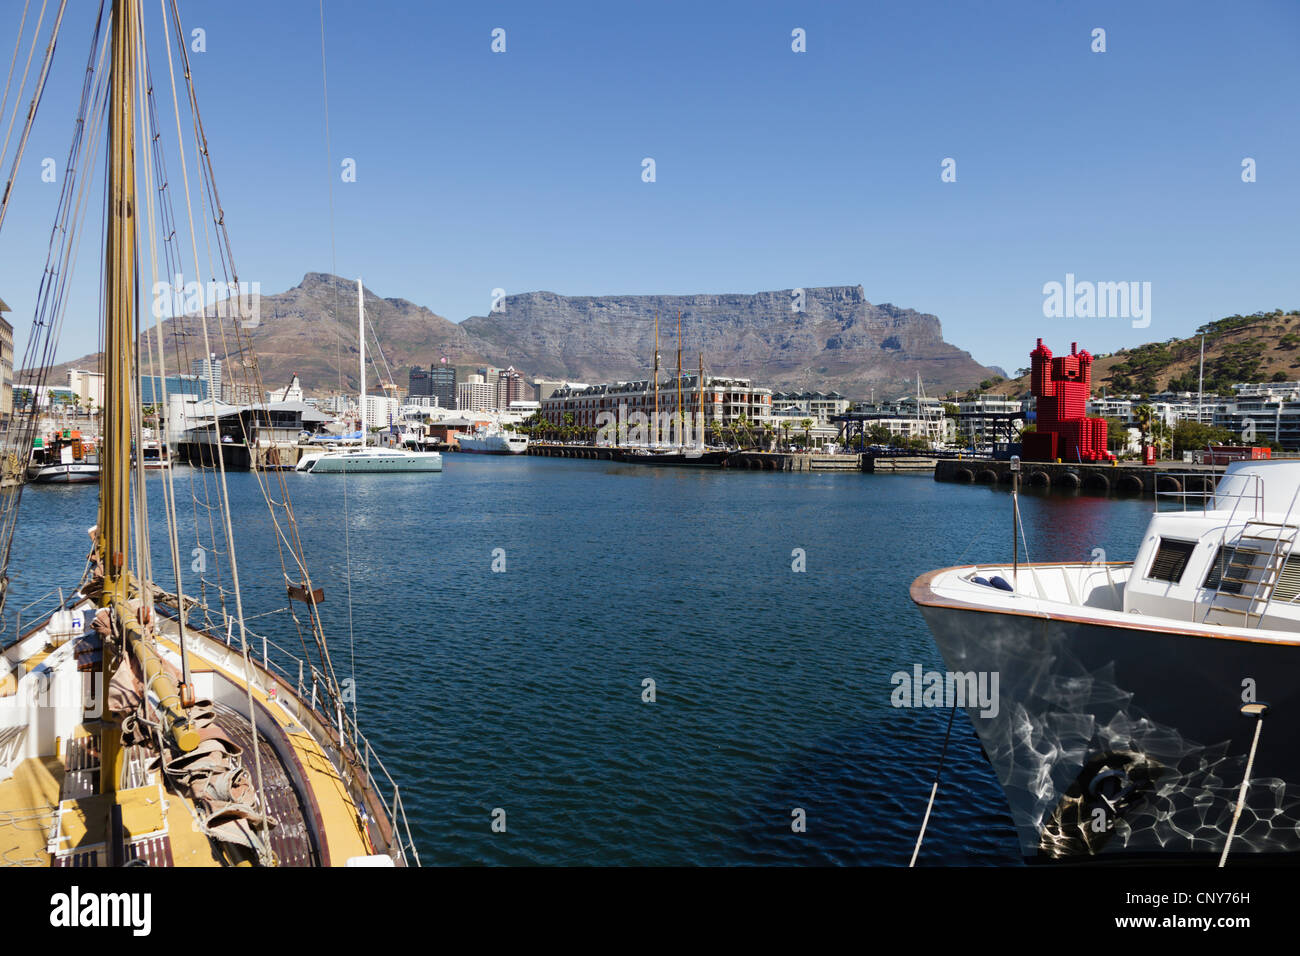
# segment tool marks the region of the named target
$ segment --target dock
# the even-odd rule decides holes
[[[724,467],[732,469],[789,472],[835,471],[854,472],[861,470],[861,456],[857,454],[837,454],[749,451],[731,453]],[[540,443],[529,443],[527,454],[545,457],[597,460],[612,460],[617,449],[605,446]]]
[[[869,473],[898,473],[903,474],[934,473],[938,459],[924,456],[880,455],[863,454],[862,459],[862,471]]]
[[[1021,487],[1046,490],[1081,491],[1092,494],[1111,496],[1153,495],[1156,491],[1178,493],[1199,493],[1212,491],[1223,468],[1180,462],[1162,462],[1152,465],[1129,463],[1104,464],[1026,461],[1021,463]],[[1011,485],[1012,477],[1009,461],[986,459],[939,459],[935,467],[934,480],[966,484]]]

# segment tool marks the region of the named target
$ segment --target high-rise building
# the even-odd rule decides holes
[[[496,390],[495,407],[499,409],[508,409],[512,402],[523,400],[525,396],[524,390],[525,386],[523,376],[512,367],[498,371],[496,382]]]
[[[431,366],[429,373],[430,379],[430,390],[429,394],[437,398],[439,407],[451,409],[456,407],[457,399],[457,379],[455,366],[450,364],[436,364]]]
[[[484,381],[484,376],[480,374],[470,374],[467,381],[457,384],[457,398],[456,409],[464,411],[485,411],[495,407],[496,399],[496,385],[491,382]]]
[[[196,358],[191,361],[190,373],[208,381],[209,395],[223,395],[222,380],[222,360],[218,359],[214,352],[207,358]]]
[[[431,396],[433,383],[431,371],[420,367],[412,367],[409,373],[409,395],[413,398]]]

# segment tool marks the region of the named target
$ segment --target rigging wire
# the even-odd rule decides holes
[[[224,531],[228,550],[227,554],[245,663],[248,716],[250,722],[259,799],[262,807],[266,808],[265,787],[255,705],[252,692],[252,676],[248,649],[247,632],[243,618],[242,593],[240,586],[230,513],[230,501],[223,455],[219,446],[215,454],[220,482],[220,498],[223,504]],[[168,60],[168,70],[177,129],[178,157],[181,166],[192,250],[197,276],[199,259],[190,194],[189,175],[184,146],[184,135],[182,130],[167,12],[167,0],[160,0]],[[208,331],[206,303],[202,311],[202,326],[205,351],[211,352]],[[268,851],[263,847],[258,847],[264,863],[270,864]],[[179,46],[184,50],[184,42],[178,19],[177,26]],[[187,83],[191,79],[187,60],[184,73]],[[267,822],[264,814],[262,822],[263,834],[265,839]]]
[[[50,70],[67,0],[61,0],[57,16],[51,34],[33,96],[15,154],[9,180],[6,184],[3,195],[0,199],[0,227],[2,227],[12,187],[17,175]],[[19,104],[16,98],[14,105],[14,111],[6,136],[3,148],[0,148],[0,162],[8,150],[9,135],[12,131],[13,120],[16,116]],[[33,37],[33,53],[39,36],[40,25],[38,21],[36,33]],[[26,66],[20,89],[25,88],[27,71]],[[31,56],[29,53],[27,64],[29,68]],[[44,1],[41,15],[44,16]]]
[[[351,675],[355,686],[356,675],[350,532],[349,501],[347,491],[347,468],[341,471],[342,480],[341,485],[344,514],[345,569]],[[318,0],[320,18],[322,85],[324,114],[325,158],[325,169],[329,170],[332,163],[332,154],[329,115],[324,0]],[[331,275],[338,276],[337,264],[334,187],[332,175],[327,175],[329,203],[331,266]],[[336,333],[336,361],[340,382],[339,394],[343,391],[343,370],[341,347],[342,332],[339,322],[338,283],[334,281],[333,286],[335,329]],[[352,700],[353,724],[357,724],[357,696],[354,692]],[[362,443],[364,447],[366,435],[362,434]]]
[[[24,482],[24,471],[30,459],[36,430],[40,423],[39,397],[45,387],[66,312],[66,287],[80,247],[81,228],[88,206],[85,199],[100,141],[98,133],[106,117],[108,85],[103,66],[108,47],[104,26],[104,0],[101,0],[91,39],[68,160],[48,244],[46,261],[38,288],[32,326],[14,384],[15,399],[21,399],[25,389],[26,400],[16,404],[4,437],[2,467],[10,473],[10,480],[0,488],[0,612],[4,608],[14,528]]]

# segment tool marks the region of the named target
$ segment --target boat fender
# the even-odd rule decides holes
[[[990,586],[1002,590],[1010,592],[1014,591],[1013,586],[1003,578],[1000,576],[993,576],[989,582]]]
[[[991,586],[989,580],[981,576],[976,576],[971,579],[973,583],[985,586]]]

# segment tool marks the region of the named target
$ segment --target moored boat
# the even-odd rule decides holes
[[[99,463],[92,444],[82,438],[80,431],[73,429],[63,429],[52,433],[44,439],[37,437],[34,442],[26,473],[28,482],[42,484],[94,483],[98,481],[100,472]]]
[[[1290,743],[1300,732],[1300,522],[1300,461],[1232,463],[1212,491],[1178,493],[1176,510],[1156,508],[1134,560],[1126,563],[992,564],[941,569],[919,576],[910,589],[959,688],[974,675],[998,675],[998,702],[985,708],[960,697],[1008,801],[1025,857],[1043,860],[1204,857],[1257,859],[1300,853],[1300,755]]]
[[[662,450],[637,448],[619,449],[614,452],[614,459],[621,462],[659,466],[666,466],[712,468],[720,468],[725,466],[732,452],[724,450],[698,450],[686,447],[681,449],[666,449]]]
[[[500,455],[513,455],[526,453],[529,440],[527,436],[513,431],[493,428],[486,428],[479,427],[472,435],[461,434],[456,441],[460,451],[473,454]]]
[[[223,458],[201,464],[207,521],[196,523],[182,550],[173,473],[165,468],[155,484],[144,480],[143,431],[138,387],[141,355],[163,362],[161,339],[156,357],[138,334],[144,277],[137,250],[158,250],[175,219],[169,194],[157,188],[152,173],[162,168],[163,135],[153,135],[154,107],[139,3],[116,0],[99,8],[84,84],[101,92],[83,99],[59,208],[82,198],[76,171],[96,166],[86,129],[107,131],[107,195],[103,207],[103,434],[98,441],[99,509],[83,574],[22,609],[40,608],[43,616],[0,650],[0,860],[24,866],[399,866],[418,862],[395,785],[355,723],[356,709],[332,663],[320,610],[325,593],[313,585],[283,478],[276,473],[257,484],[275,533],[281,569],[262,583],[299,606],[282,633],[296,633],[302,656],[249,629]],[[183,168],[186,136],[201,156],[199,187],[215,196],[210,144],[202,129],[179,9],[164,3],[168,72],[175,104],[188,103],[191,122],[176,121]],[[223,356],[242,389],[264,393],[251,347],[244,341]],[[64,277],[80,236],[57,221],[54,272]],[[53,324],[37,322],[31,336],[38,350],[54,355]],[[9,537],[0,548],[0,610],[9,594]],[[5,533],[17,516],[22,486],[6,491]],[[202,310],[194,320],[206,341],[215,319]],[[209,224],[228,251],[224,217]],[[215,330],[233,337],[243,331],[234,319]],[[56,293],[43,283],[38,315]],[[189,209],[191,183],[181,180]],[[378,777],[392,785],[386,800]]]
[[[415,451],[400,447],[388,448],[371,447],[367,445],[365,320],[364,315],[364,287],[359,278],[357,282],[358,304],[358,327],[360,374],[360,415],[359,446],[309,452],[300,458],[295,471],[312,474],[367,473],[433,473],[442,471],[442,454],[436,451]]]

